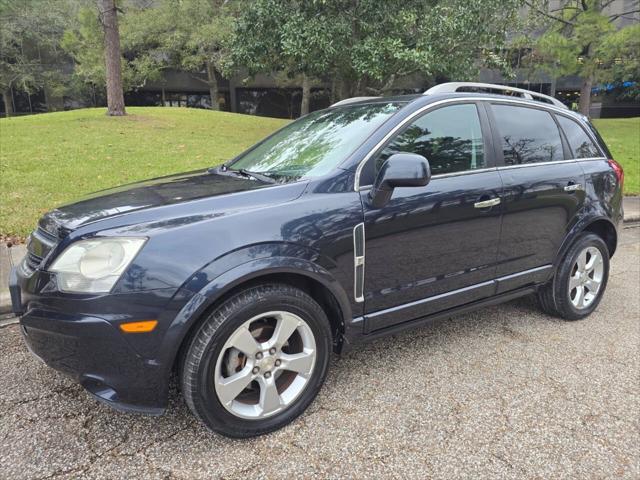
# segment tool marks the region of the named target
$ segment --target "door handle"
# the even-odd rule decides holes
[[[569,192],[573,192],[578,191],[583,189],[582,185],[579,183],[575,183],[571,182],[571,183],[564,187],[564,191]]]
[[[502,200],[498,197],[487,200],[476,202],[474,204],[474,208],[479,208],[477,209],[493,207],[500,204]]]

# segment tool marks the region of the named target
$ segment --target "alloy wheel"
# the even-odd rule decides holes
[[[572,268],[569,283],[569,297],[573,306],[577,309],[584,309],[589,307],[597,297],[599,291],[603,281],[604,273],[604,264],[602,254],[599,249],[589,246],[580,252]]]
[[[308,384],[316,362],[316,345],[314,336],[308,324],[299,316],[287,311],[271,311],[256,316],[246,321],[228,338],[217,359],[215,370],[215,389],[218,399],[227,410],[236,416],[247,419],[262,419],[276,414],[288,408],[300,395]]]

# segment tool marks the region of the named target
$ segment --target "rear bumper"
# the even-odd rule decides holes
[[[58,291],[53,276],[40,270],[28,276],[18,266],[10,272],[10,286],[13,311],[20,316],[20,324],[23,337],[30,351],[47,365],[67,375],[79,383],[98,400],[120,410],[160,415],[167,406],[168,385],[173,359],[163,347],[166,335],[173,320],[191,295],[177,289],[166,289],[115,295],[104,295],[91,297],[66,294]],[[138,334],[125,334],[118,326],[124,322],[157,318],[159,324],[153,332]]]

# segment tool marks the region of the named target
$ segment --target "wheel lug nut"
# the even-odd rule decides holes
[[[279,359],[275,361],[275,366],[277,367],[281,365],[281,359],[280,361]]]
[[[260,370],[259,367],[254,367],[252,370],[253,375],[254,374],[257,374],[259,371]]]
[[[260,360],[261,358],[262,360],[263,356],[262,352],[258,352],[256,355],[256,359]]]
[[[271,372],[265,372],[264,377],[266,378],[270,378],[271,376]]]
[[[272,355],[276,353],[276,347],[275,349],[274,347],[270,349],[269,352]]]

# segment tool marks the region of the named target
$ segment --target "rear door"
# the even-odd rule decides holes
[[[573,155],[554,115],[546,109],[505,102],[491,102],[489,109],[500,174],[504,185],[503,198],[503,220],[496,275],[499,279],[498,293],[548,278],[557,253],[585,200],[583,171]]]
[[[470,102],[442,106],[424,113],[399,131],[371,160],[376,172],[393,153],[406,152],[421,154],[429,160],[432,171],[432,181],[424,187],[396,188],[388,204],[381,208],[372,207],[368,198],[370,187],[360,188],[365,213],[366,261],[364,289],[366,320],[365,329],[370,332],[488,296],[494,293],[495,265],[500,228],[500,199],[502,184],[494,163],[489,134],[488,121],[482,105]]]

